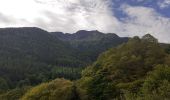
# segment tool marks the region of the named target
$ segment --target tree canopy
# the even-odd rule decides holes
[[[87,93],[92,100],[109,100],[115,98],[125,98],[126,91],[136,94],[139,92],[141,87],[146,84],[145,79],[147,81],[148,73],[152,72],[155,68],[155,66],[162,64],[167,66],[167,70],[169,65],[169,64],[167,60],[165,59],[169,58],[169,55],[165,53],[165,51],[161,48],[155,38],[151,39],[150,35],[146,35],[141,39],[137,37],[130,39],[128,43],[122,45],[116,48],[111,49],[104,53],[100,55],[98,59],[94,64],[83,71],[83,75],[79,82],[81,83],[80,87],[85,89]],[[154,72],[152,73],[158,74],[157,77],[166,77],[164,78],[170,77],[165,75],[163,76],[159,76],[163,74],[159,74]],[[169,80],[167,80],[164,84],[168,84]]]

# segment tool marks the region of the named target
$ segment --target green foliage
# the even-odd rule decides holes
[[[169,55],[170,53],[170,47],[169,45],[166,49],[166,51]]]
[[[20,98],[32,87],[21,87],[23,88],[18,88],[4,92],[5,93],[0,94],[0,100],[19,100],[19,98]]]
[[[74,50],[69,44],[59,40],[47,32],[38,28],[8,28],[6,29],[0,29],[0,76],[6,80],[8,84],[10,89],[11,89],[25,85],[36,85],[47,80],[51,80],[51,74],[52,66],[60,65],[61,66],[76,66],[76,67],[82,64],[82,65],[85,63],[83,63],[74,57]],[[53,65],[51,66],[48,65]]]
[[[22,100],[79,100],[79,97],[77,93],[76,92],[76,88],[74,84],[70,81],[62,79],[57,79],[53,81],[48,83],[44,83],[40,85],[33,88],[24,95],[21,99]]]
[[[63,77],[67,79],[74,80],[79,79],[81,76],[81,71],[85,68],[81,67],[63,67],[55,66],[53,67],[51,73],[52,71],[52,79],[55,79],[56,77],[60,78],[64,78]]]
[[[144,79],[138,79],[140,80],[136,80],[132,82],[126,83],[120,83],[115,86],[120,89],[122,90],[120,91],[127,92],[128,91],[134,93],[138,93],[140,89],[140,88],[144,82]]]
[[[70,34],[66,34],[59,32],[52,32],[51,34],[61,40],[67,42],[69,42],[72,47],[76,49],[76,54],[79,60],[83,61],[90,64],[95,61],[99,54],[109,49],[110,48],[115,47],[119,45],[128,41],[128,38],[126,37],[120,37],[115,34],[110,34],[112,33],[105,34],[98,31],[89,31],[81,30],[71,35]]]
[[[168,100],[170,97],[170,67],[165,65],[159,65],[155,67],[153,71],[150,72],[147,76],[147,77],[144,82],[142,88],[141,86],[140,91],[137,91],[139,92],[135,94],[130,92],[125,94],[125,96],[127,100]]]
[[[99,79],[100,77],[96,79],[96,77],[91,81],[90,82],[88,85],[88,87],[87,92],[89,93],[89,97],[93,100],[108,100],[113,98],[119,94],[119,91],[117,91],[114,84],[112,83],[107,83],[107,82],[106,80],[102,80],[101,78],[101,80]],[[94,85],[95,84],[97,85]]]
[[[4,78],[0,78],[0,92],[2,92],[8,89],[9,89],[8,83],[7,82]]]
[[[170,67],[165,65],[159,65],[155,67],[154,71],[152,71],[146,79],[144,83],[142,88],[142,92],[146,94],[152,94],[154,92],[158,95],[162,97],[164,97],[164,99],[169,98],[170,98]]]
[[[116,48],[111,49],[108,51],[102,54],[94,64],[86,69],[87,70],[83,71],[83,76],[79,83],[81,88],[85,89],[89,97],[93,100],[109,100],[115,98],[120,99],[125,98],[125,94],[129,91],[130,93],[134,95],[138,93],[143,85],[143,82],[145,85],[145,78],[147,75],[147,73],[153,70],[155,65],[162,64],[167,64],[168,60],[165,60],[169,57],[159,45],[156,40],[156,39],[149,35],[146,35],[141,39],[137,37],[130,39],[128,43],[122,45]]]
[[[142,39],[143,40],[149,42],[158,43],[158,40],[156,38],[149,34],[147,34],[143,36]]]
[[[59,36],[54,36],[53,34],[41,29],[33,27],[25,27],[23,28],[5,28],[0,29],[0,76],[5,79],[10,89],[30,85],[36,85],[40,83],[60,77],[62,77],[73,80],[80,78],[81,69],[95,61],[99,54],[109,48],[114,47],[122,43],[126,42],[129,38],[121,38],[114,34],[107,35],[99,32],[95,33],[91,32],[87,34],[82,33],[83,31],[79,32],[79,34],[65,35],[62,40]],[[70,41],[63,40],[69,36],[72,36],[68,38],[77,38]]]
[[[80,31],[73,35],[61,34],[59,37],[37,28],[26,28],[22,29],[11,29],[7,30],[3,29],[0,30],[0,68],[0,100],[111,100],[115,99],[122,100],[153,100],[170,99],[170,60],[169,49],[162,49],[157,39],[149,34],[145,35],[141,39],[137,36],[133,38],[129,39],[128,43],[123,44],[128,38],[121,38],[114,34],[103,34],[97,31],[91,34],[87,31]],[[113,48],[101,54],[97,60],[90,66],[85,69],[82,73],[82,79],[80,74],[84,66],[88,65],[95,60],[99,54],[109,48],[117,46],[118,44],[122,44],[122,45],[116,48]],[[48,81],[59,77],[59,78],[63,77],[72,80],[77,80],[75,83],[64,79],[58,79],[48,82]],[[35,87],[25,87],[30,85]],[[34,86],[40,83],[40,85]]]

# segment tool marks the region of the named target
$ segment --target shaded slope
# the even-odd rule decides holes
[[[36,28],[12,28],[8,29],[0,29],[0,39],[1,53],[5,54],[4,53],[4,52],[8,53],[12,53],[9,55],[11,56],[14,54],[20,53],[21,55],[24,54],[24,55],[36,57],[35,59],[36,59],[39,61],[49,62],[53,62],[54,63],[57,59],[58,58],[63,58],[71,55],[72,51],[69,45],[57,39],[52,36],[47,32],[43,30]],[[15,57],[19,55],[14,55]],[[70,49],[70,51],[67,50]]]
[[[17,86],[19,87],[25,85],[35,85],[41,82],[47,81],[47,80],[56,78],[57,77],[65,77],[71,79],[75,79],[80,77],[80,73],[82,68],[76,68],[79,67],[84,67],[90,64],[95,61],[99,54],[104,51],[112,47],[114,47],[127,41],[129,38],[121,38],[114,34],[104,34],[100,32],[96,31],[78,31],[77,33],[73,34],[54,33],[50,33],[44,30],[34,27],[25,27],[21,28],[1,28],[0,31],[0,78],[4,79],[7,84],[9,88],[13,88]]]
[[[77,54],[79,58],[80,59],[89,63],[95,61],[99,54],[105,51],[110,48],[115,47],[119,45],[128,41],[128,38],[126,37],[120,37],[115,34],[111,33],[105,34],[98,31],[89,31],[81,30],[73,34],[69,34],[67,33],[65,34],[61,32],[52,32],[51,34],[56,37],[60,39],[61,40],[69,42],[72,46],[73,47],[77,50]]]
[[[73,53],[72,47],[68,44],[61,41],[56,38],[55,38],[47,32],[38,28],[7,28],[3,29],[0,29],[0,76],[7,81],[8,84],[10,88],[12,88],[18,86],[22,86],[23,84],[28,85],[33,85],[49,79],[50,77],[51,66],[48,66],[49,64],[54,65],[70,65],[70,67],[72,63],[77,63],[76,58],[74,58]]]

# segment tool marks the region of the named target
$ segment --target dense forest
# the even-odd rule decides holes
[[[170,44],[162,44],[158,43],[158,40],[149,34],[147,34],[141,38],[137,36],[130,38],[121,38],[114,34],[108,34],[106,35],[97,31],[79,31],[72,35],[59,32],[48,33],[44,30],[36,29],[38,31],[44,32],[44,40],[39,34],[38,36],[40,40],[34,39],[36,32],[33,34],[23,32],[23,29],[19,29],[21,32],[15,31],[14,33],[14,29],[10,29],[9,36],[2,33],[7,30],[1,29],[0,32],[2,36],[0,40],[4,43],[3,39],[9,38],[11,39],[4,44],[10,43],[2,48],[1,51],[4,56],[1,56],[1,63],[0,67],[1,71],[0,86],[0,100],[170,100]],[[30,39],[34,42],[26,45],[29,42],[24,40],[22,44],[15,41],[23,41],[19,39]],[[24,49],[29,49],[31,45],[33,47],[26,52]],[[17,35],[22,36],[21,38],[15,37]],[[45,42],[48,35],[49,41]],[[30,37],[26,37],[32,35],[34,36]],[[10,49],[6,48],[10,46]],[[26,47],[21,48],[22,46]]]
[[[127,42],[128,38],[127,37],[123,38],[118,36],[114,34],[106,34],[96,31],[79,31],[75,33],[70,35],[62,33],[62,39],[59,32],[48,32],[39,28],[33,27],[25,27],[21,28],[1,28],[0,31],[0,83],[3,85],[0,85],[0,91],[11,89],[24,86],[33,86],[43,82],[48,82],[46,81],[52,80],[56,78],[64,78],[72,80],[80,79],[81,75],[81,71],[87,66],[91,64],[95,61],[100,53],[112,47],[116,47],[120,44]],[[68,41],[64,40],[64,38],[70,39]]]

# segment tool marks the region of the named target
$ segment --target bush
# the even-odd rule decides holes
[[[53,81],[52,82],[40,84],[40,85],[33,88],[24,95],[21,99],[22,100],[78,100],[78,97],[79,99],[77,92],[76,94],[76,89],[73,83],[74,82],[68,81],[70,80],[61,79],[57,79]]]

